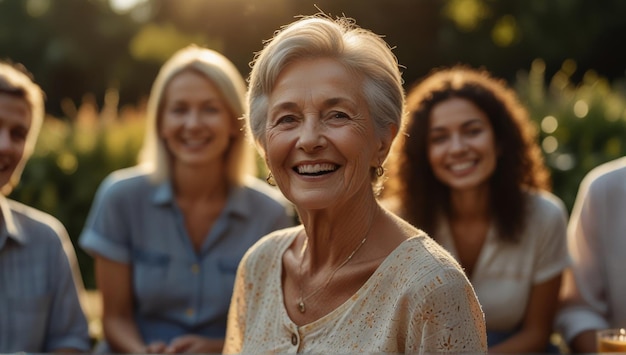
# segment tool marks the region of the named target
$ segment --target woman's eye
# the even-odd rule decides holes
[[[467,131],[467,134],[470,136],[476,136],[483,132],[482,128],[472,128]]]
[[[286,124],[292,123],[296,121],[296,118],[292,115],[287,115],[279,117],[275,122],[275,125]]]
[[[204,112],[211,113],[215,113],[219,112],[219,109],[216,107],[212,106],[208,106],[203,108]]]
[[[184,107],[174,107],[169,111],[175,114],[183,114],[188,110]]]
[[[446,141],[447,137],[446,135],[432,135],[429,140],[430,140],[431,143],[437,144],[442,143]]]
[[[11,132],[11,136],[12,136],[14,140],[19,141],[24,141],[26,138],[28,133],[27,130],[22,129],[18,129]]]
[[[336,111],[337,112],[333,112],[331,116],[332,118],[341,119],[346,119],[350,118],[350,116],[344,112]]]

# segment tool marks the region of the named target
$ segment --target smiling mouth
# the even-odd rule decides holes
[[[450,165],[449,168],[452,172],[462,171],[469,168],[473,167],[476,163],[475,161],[471,161],[469,162],[459,163]]]
[[[340,167],[334,164],[326,163],[321,164],[313,164],[299,165],[294,167],[294,171],[301,175],[310,176],[318,176],[334,172]]]
[[[199,147],[206,145],[209,141],[209,139],[207,138],[198,138],[190,139],[192,138],[182,139],[183,144],[188,147],[192,148]]]

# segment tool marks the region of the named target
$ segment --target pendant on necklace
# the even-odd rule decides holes
[[[300,298],[300,299],[297,305],[298,305],[298,308],[301,313],[305,313],[306,310],[304,302],[302,298]]]

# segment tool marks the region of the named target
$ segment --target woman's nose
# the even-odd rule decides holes
[[[190,110],[185,116],[184,121],[184,125],[187,127],[194,127],[200,125],[202,121],[202,116],[200,111],[196,110]]]
[[[450,151],[453,152],[463,152],[467,151],[468,148],[467,143],[460,135],[456,134],[451,137],[451,142]]]
[[[326,140],[323,132],[324,128],[317,119],[305,119],[301,127],[300,134],[298,141],[297,148],[302,149],[305,151],[313,151],[322,148],[325,144]]]
[[[0,151],[5,151],[12,148],[13,144],[10,134],[6,129],[0,129]]]

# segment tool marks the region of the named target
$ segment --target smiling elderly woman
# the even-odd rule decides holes
[[[456,261],[425,234],[381,207],[376,200],[376,183],[385,172],[382,167],[400,125],[403,114],[404,94],[398,64],[388,45],[376,34],[360,28],[347,18],[330,19],[325,14],[300,19],[282,29],[257,56],[251,73],[248,97],[250,108],[249,127],[276,183],[285,196],[295,205],[303,225],[269,234],[248,251],[239,267],[229,313],[225,353],[277,352],[347,353],[486,352],[484,317],[472,287]]]

